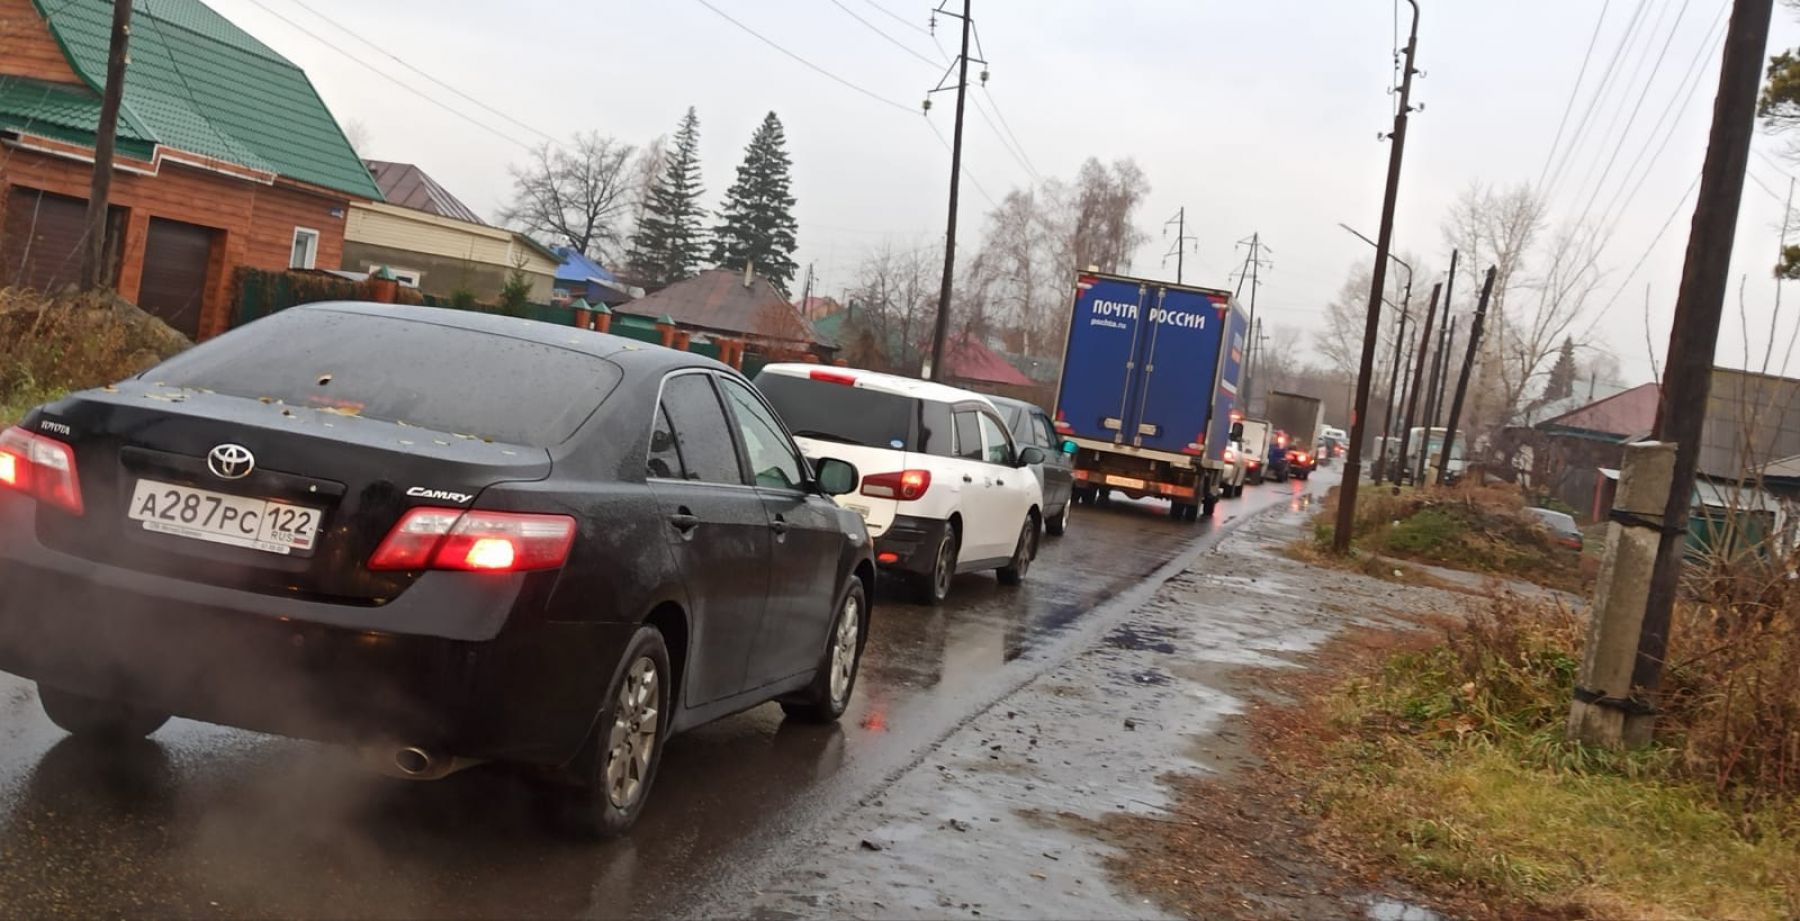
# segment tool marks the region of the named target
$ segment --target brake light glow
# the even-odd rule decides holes
[[[1223,462],[1230,464],[1234,464],[1236,461],[1236,455],[1234,451],[1230,449],[1225,449],[1223,456]]]
[[[575,534],[575,521],[570,516],[419,507],[408,510],[370,557],[368,568],[376,571],[415,570],[426,569],[501,572],[516,572],[558,568],[565,563]]]
[[[83,515],[84,508],[73,449],[65,443],[26,431],[16,426],[0,432],[0,485],[11,488],[76,515]]]
[[[863,477],[861,491],[863,495],[905,501],[917,500],[924,496],[930,487],[931,475],[930,470],[912,469],[898,472],[869,475]]]
[[[855,376],[844,372],[821,369],[816,369],[809,372],[809,379],[849,386],[854,386],[857,380]]]

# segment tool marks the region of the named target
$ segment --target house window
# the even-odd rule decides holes
[[[296,226],[294,233],[290,261],[290,268],[301,269],[315,269],[320,234],[318,230]]]
[[[387,265],[385,267],[388,271],[401,286],[411,288],[418,288],[423,274],[420,270],[405,269]],[[369,264],[368,273],[373,276],[379,273],[384,266],[381,264]]]

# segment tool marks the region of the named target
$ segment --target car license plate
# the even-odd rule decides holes
[[[310,553],[314,548],[322,510],[273,500],[231,495],[140,478],[135,487],[128,510],[128,519],[139,522],[149,531],[285,555]]]
[[[866,522],[870,513],[870,508],[860,505],[849,503],[843,503],[845,508],[856,513]]]
[[[1104,477],[1104,484],[1111,486],[1132,489],[1143,489],[1147,486],[1145,480],[1109,474]]]

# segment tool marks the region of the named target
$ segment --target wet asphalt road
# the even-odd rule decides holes
[[[670,740],[650,804],[631,835],[595,845],[550,830],[541,789],[502,767],[478,767],[437,783],[413,784],[370,775],[336,749],[178,720],[127,752],[101,753],[68,739],[42,716],[30,684],[0,673],[0,917],[158,915],[238,917],[607,917],[730,913],[773,866],[804,865],[805,857],[784,850],[805,831],[880,789],[961,723],[1093,637],[1083,628],[1111,605],[1132,604],[1151,575],[1213,542],[1231,521],[1299,494],[1302,483],[1249,488],[1244,498],[1221,502],[1215,520],[1187,526],[1170,521],[1159,502],[1076,509],[1067,537],[1047,538],[1024,587],[1004,589],[988,574],[960,577],[946,606],[936,610],[904,604],[880,592],[855,700],[841,725],[822,727],[785,723],[772,703]]]

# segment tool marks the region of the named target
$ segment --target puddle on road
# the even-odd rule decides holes
[[[1430,909],[1402,901],[1383,897],[1373,897],[1368,900],[1367,917],[1372,921],[1446,921],[1444,916]]]
[[[1172,654],[1177,650],[1171,641],[1175,636],[1175,631],[1166,627],[1147,626],[1135,624],[1124,624],[1115,629],[1104,641],[1106,645],[1114,648],[1138,651],[1150,651],[1167,654]]]

